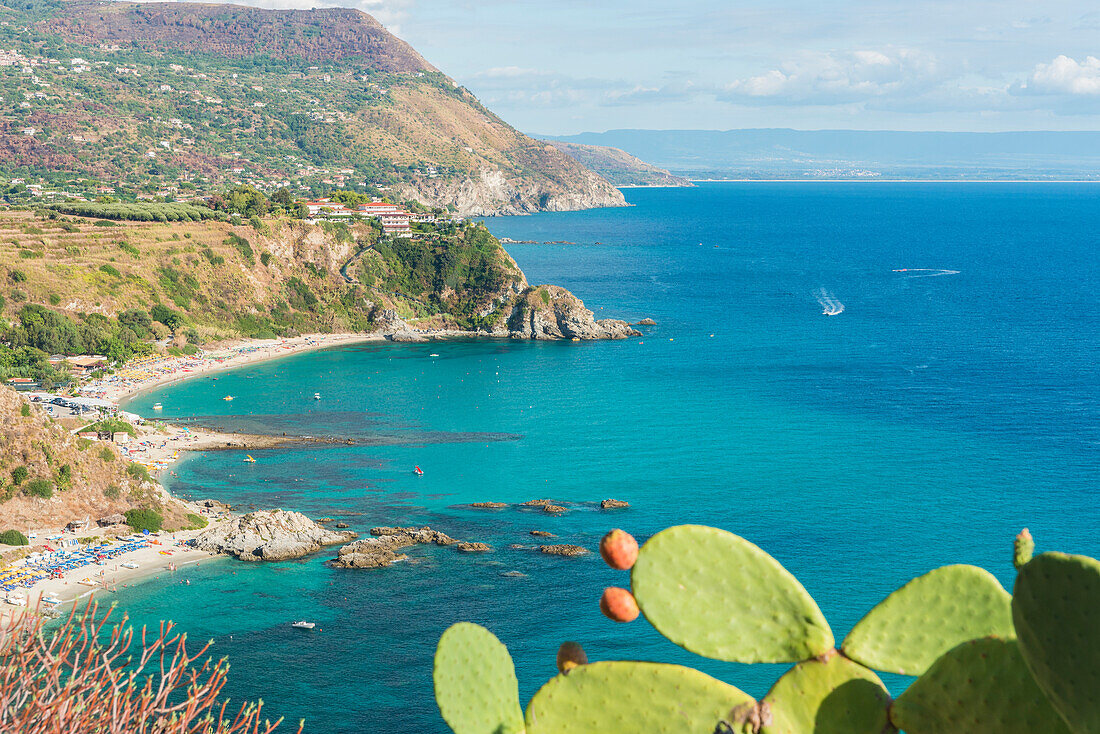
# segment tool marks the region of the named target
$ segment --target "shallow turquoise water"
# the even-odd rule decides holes
[[[493,233],[515,239],[570,240],[578,245],[514,245],[509,248],[532,282],[555,282],[575,290],[598,315],[657,320],[641,339],[593,344],[471,341],[423,345],[361,345],[294,357],[176,385],[138,398],[129,408],[146,415],[159,400],[166,416],[226,427],[357,437],[365,446],[256,452],[256,465],[229,451],[188,458],[169,487],[181,494],[343,518],[358,531],[379,524],[429,524],[459,538],[491,542],[493,555],[460,557],[450,549],[414,549],[417,562],[378,571],[340,571],[323,566],[333,554],[257,567],[220,559],[182,570],[115,596],[139,624],[170,618],[232,660],[229,695],[264,699],[271,714],[307,719],[307,732],[445,731],[431,697],[431,656],[438,636],[453,620],[475,620],[496,632],[516,657],[524,701],[554,672],[554,652],[563,639],[581,640],[592,659],[636,657],[690,663],[761,696],[783,667],[718,664],[680,651],[642,622],[619,626],[602,619],[596,604],[603,586],[628,582],[597,560],[547,557],[509,544],[530,544],[529,529],[543,529],[592,548],[608,527],[621,526],[643,538],[669,525],[693,521],[725,527],[760,544],[788,567],[817,599],[839,638],[875,601],[917,574],[949,562],[976,563],[1011,585],[1011,538],[1027,524],[1041,548],[1100,554],[1100,377],[1098,373],[1100,188],[1086,185],[713,184],[689,190],[627,190],[632,208],[489,220]],[[479,499],[516,502],[546,496],[574,503],[563,518],[516,510],[488,513],[455,507]],[[632,509],[612,514],[593,506],[607,496],[631,501]],[[304,635],[287,624],[302,617],[317,621],[324,632]],[[819,299],[845,305],[841,315],[824,317]]]

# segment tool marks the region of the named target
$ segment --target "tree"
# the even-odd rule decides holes
[[[29,541],[27,537],[17,530],[11,529],[0,532],[0,544],[12,546],[25,546],[29,545]]]
[[[182,323],[182,316],[178,313],[161,304],[155,304],[150,311],[152,320],[163,324],[174,330]]]
[[[289,189],[285,187],[281,187],[272,194],[271,198],[271,202],[285,207],[289,207],[296,202],[295,201],[293,196]]]
[[[139,309],[133,309],[120,312],[117,317],[117,319],[120,325],[130,328],[138,338],[146,338],[150,335],[151,319],[148,313]]]
[[[136,508],[125,511],[126,522],[134,531],[139,532],[146,530],[153,532],[159,531],[163,523],[163,516],[157,511],[150,509],[139,509]]]

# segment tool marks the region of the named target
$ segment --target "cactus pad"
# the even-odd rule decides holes
[[[1020,654],[1016,640],[987,638],[964,642],[941,657],[893,703],[890,712],[892,723],[909,734],[988,734],[1068,734],[1066,727],[1033,680]]]
[[[518,684],[512,660],[506,648],[491,632],[477,625],[463,622],[452,626],[440,637],[435,656],[433,674],[436,700],[442,717],[456,734],[516,734],[524,730],[523,715],[518,696]]]
[[[712,734],[719,722],[729,716],[732,709],[740,705],[753,705],[753,699],[738,689],[698,671],[683,666],[631,661],[602,661],[575,668],[567,675],[560,675],[552,679],[539,690],[529,704],[526,715],[527,734],[588,734],[596,732],[623,734]]]
[[[685,525],[667,529],[651,537],[641,550],[631,573],[632,589],[644,616],[664,636],[687,650],[712,658],[737,662],[797,662],[818,656],[833,648],[833,635],[819,608],[800,583],[780,563],[752,543],[729,532],[705,526]]]
[[[1090,557],[1057,553],[1042,553],[1020,568],[1015,585],[1012,610],[1022,656],[1038,685],[1072,730],[1078,734],[1095,734],[1100,731],[1100,599],[1100,562]]]
[[[777,681],[764,699],[771,713],[771,722],[763,726],[760,734],[882,734],[893,731],[888,718],[890,696],[874,672],[836,653],[824,660],[813,660],[797,664]]]
[[[990,573],[978,567],[966,565],[953,565],[939,568],[914,579],[887,597],[858,622],[843,642],[842,649],[846,656],[875,670],[916,676],[921,674],[940,656],[964,641],[989,636],[1014,637],[1010,596]]]

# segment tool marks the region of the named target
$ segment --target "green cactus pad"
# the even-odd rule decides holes
[[[985,638],[963,643],[942,656],[893,703],[890,710],[892,724],[910,734],[1070,734],[1064,724],[1033,680],[1020,653],[1016,640]]]
[[[623,661],[602,661],[581,666],[550,680],[535,694],[528,707],[526,715],[527,734],[589,734],[596,732],[623,734],[712,734],[719,721],[727,718],[734,707],[754,703],[752,698],[738,689],[691,668],[659,663]]]
[[[874,670],[917,676],[921,674],[941,655],[964,641],[989,636],[1014,638],[1010,596],[990,573],[978,567],[966,565],[953,565],[939,568],[914,579],[887,597],[858,622],[843,642],[842,649],[846,656]]]
[[[686,649],[711,658],[737,662],[798,662],[822,655],[834,646],[833,634],[818,607],[797,579],[767,553],[748,541],[729,532],[705,526],[685,525],[667,529],[650,538],[641,550],[631,573],[632,590],[645,617],[663,636]]]
[[[1095,734],[1100,731],[1100,593],[1100,562],[1090,557],[1057,553],[1041,553],[1019,569],[1014,591],[1012,612],[1022,655],[1037,684],[1075,734]]]
[[[780,678],[764,699],[772,719],[762,727],[761,734],[883,734],[894,731],[888,716],[890,696],[875,673],[859,664],[835,654],[825,661],[813,660],[798,664]]]
[[[524,730],[523,714],[518,695],[518,684],[512,660],[505,646],[488,630],[472,623],[457,623],[444,632],[437,645],[433,674],[436,700],[442,717],[456,734],[516,734]]]

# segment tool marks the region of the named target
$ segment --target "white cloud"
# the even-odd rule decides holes
[[[506,66],[494,67],[486,69],[473,75],[475,78],[510,79],[539,75],[538,69],[526,68],[514,66]]]
[[[1092,56],[1087,56],[1082,64],[1065,55],[1059,55],[1049,63],[1039,63],[1026,81],[1014,85],[1012,92],[1022,94],[1044,94],[1084,96],[1100,95],[1100,59]]]
[[[836,104],[871,99],[904,91],[909,92],[926,88],[938,81],[942,76],[933,57],[918,51],[903,49],[888,52],[863,50],[841,53],[806,53],[762,74],[733,81],[725,86],[723,97],[730,101],[781,102],[804,104]]]

